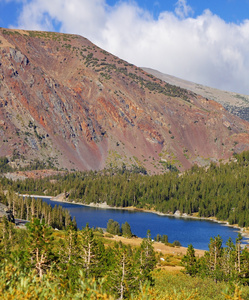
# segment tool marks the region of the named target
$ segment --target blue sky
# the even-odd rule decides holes
[[[139,66],[150,67],[165,73],[206,85],[226,90],[242,93],[249,95],[249,0],[143,0],[131,1],[99,0],[0,0],[0,27],[55,31],[79,34],[86,37],[99,46],[124,59]]]
[[[187,2],[189,6],[191,6],[194,12],[193,16],[197,16],[201,14],[204,10],[208,9],[219,16],[223,19],[228,22],[240,22],[245,19],[249,18],[249,0],[188,0]],[[149,10],[153,15],[156,19],[160,13],[160,12],[165,11],[174,11],[176,4],[177,0],[161,0],[157,1],[149,0],[140,1],[136,1],[138,5],[144,9]],[[113,0],[109,0],[106,2],[110,5],[114,5],[119,1]]]
[[[195,17],[202,14],[204,10],[208,9],[212,12],[220,17],[227,22],[232,22],[237,23],[241,22],[246,19],[249,19],[249,0],[188,0],[187,3],[193,10],[193,17]],[[0,0],[0,27],[18,26],[18,17],[22,9],[24,2],[30,2],[32,1],[12,0]],[[155,1],[151,0],[138,0],[136,1],[125,1],[128,2],[136,2],[138,6],[145,10],[149,11],[156,20],[160,13],[164,11],[174,11],[175,9],[177,0],[159,0]],[[114,6],[121,2],[116,0],[105,0],[106,4],[110,6]]]

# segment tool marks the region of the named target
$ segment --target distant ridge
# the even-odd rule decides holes
[[[189,81],[181,79],[171,75],[165,74],[153,69],[149,68],[142,68],[143,70],[164,81],[170,84],[178,86],[189,90],[206,98],[212,99],[212,100],[216,101],[225,107],[228,111],[237,116],[245,120],[249,121],[249,95],[245,95],[237,93],[225,91],[214,88],[209,87]]]

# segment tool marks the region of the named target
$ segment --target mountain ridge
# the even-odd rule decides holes
[[[0,57],[1,61],[0,78],[0,134],[2,141],[0,148],[0,156],[7,156],[19,165],[25,164],[25,161],[41,160],[61,168],[80,170],[97,170],[107,167],[137,166],[147,169],[151,174],[164,172],[173,166],[181,170],[189,169],[193,164],[205,165],[212,161],[229,158],[234,153],[249,149],[249,123],[230,114],[218,103],[187,90],[171,85],[135,66],[105,51],[81,36],[49,32],[14,30],[0,28]]]
[[[147,72],[160,79],[170,84],[172,84],[191,91],[202,96],[213,100],[219,103],[226,109],[231,113],[249,122],[249,95],[246,95],[234,92],[230,92],[210,87],[200,84],[189,81],[167,74],[158,71],[150,68],[143,67],[142,69]]]

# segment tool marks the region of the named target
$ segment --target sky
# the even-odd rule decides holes
[[[0,27],[25,29],[54,31],[66,33],[79,34],[87,38],[100,47],[114,54],[123,59],[140,67],[149,67],[164,73],[205,85],[225,90],[249,95],[249,0],[120,0],[12,0],[0,0]]]

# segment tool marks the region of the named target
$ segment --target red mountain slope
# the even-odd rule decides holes
[[[144,167],[152,172],[160,172],[172,164],[183,171],[195,163],[203,165],[212,160],[227,159],[234,153],[249,149],[249,123],[230,114],[219,104],[188,91],[168,84],[138,68],[99,48],[83,37],[56,33],[0,29],[0,156],[7,156],[30,161],[36,159],[50,161],[63,168],[84,170],[89,169],[97,170],[104,167],[136,164]]]

